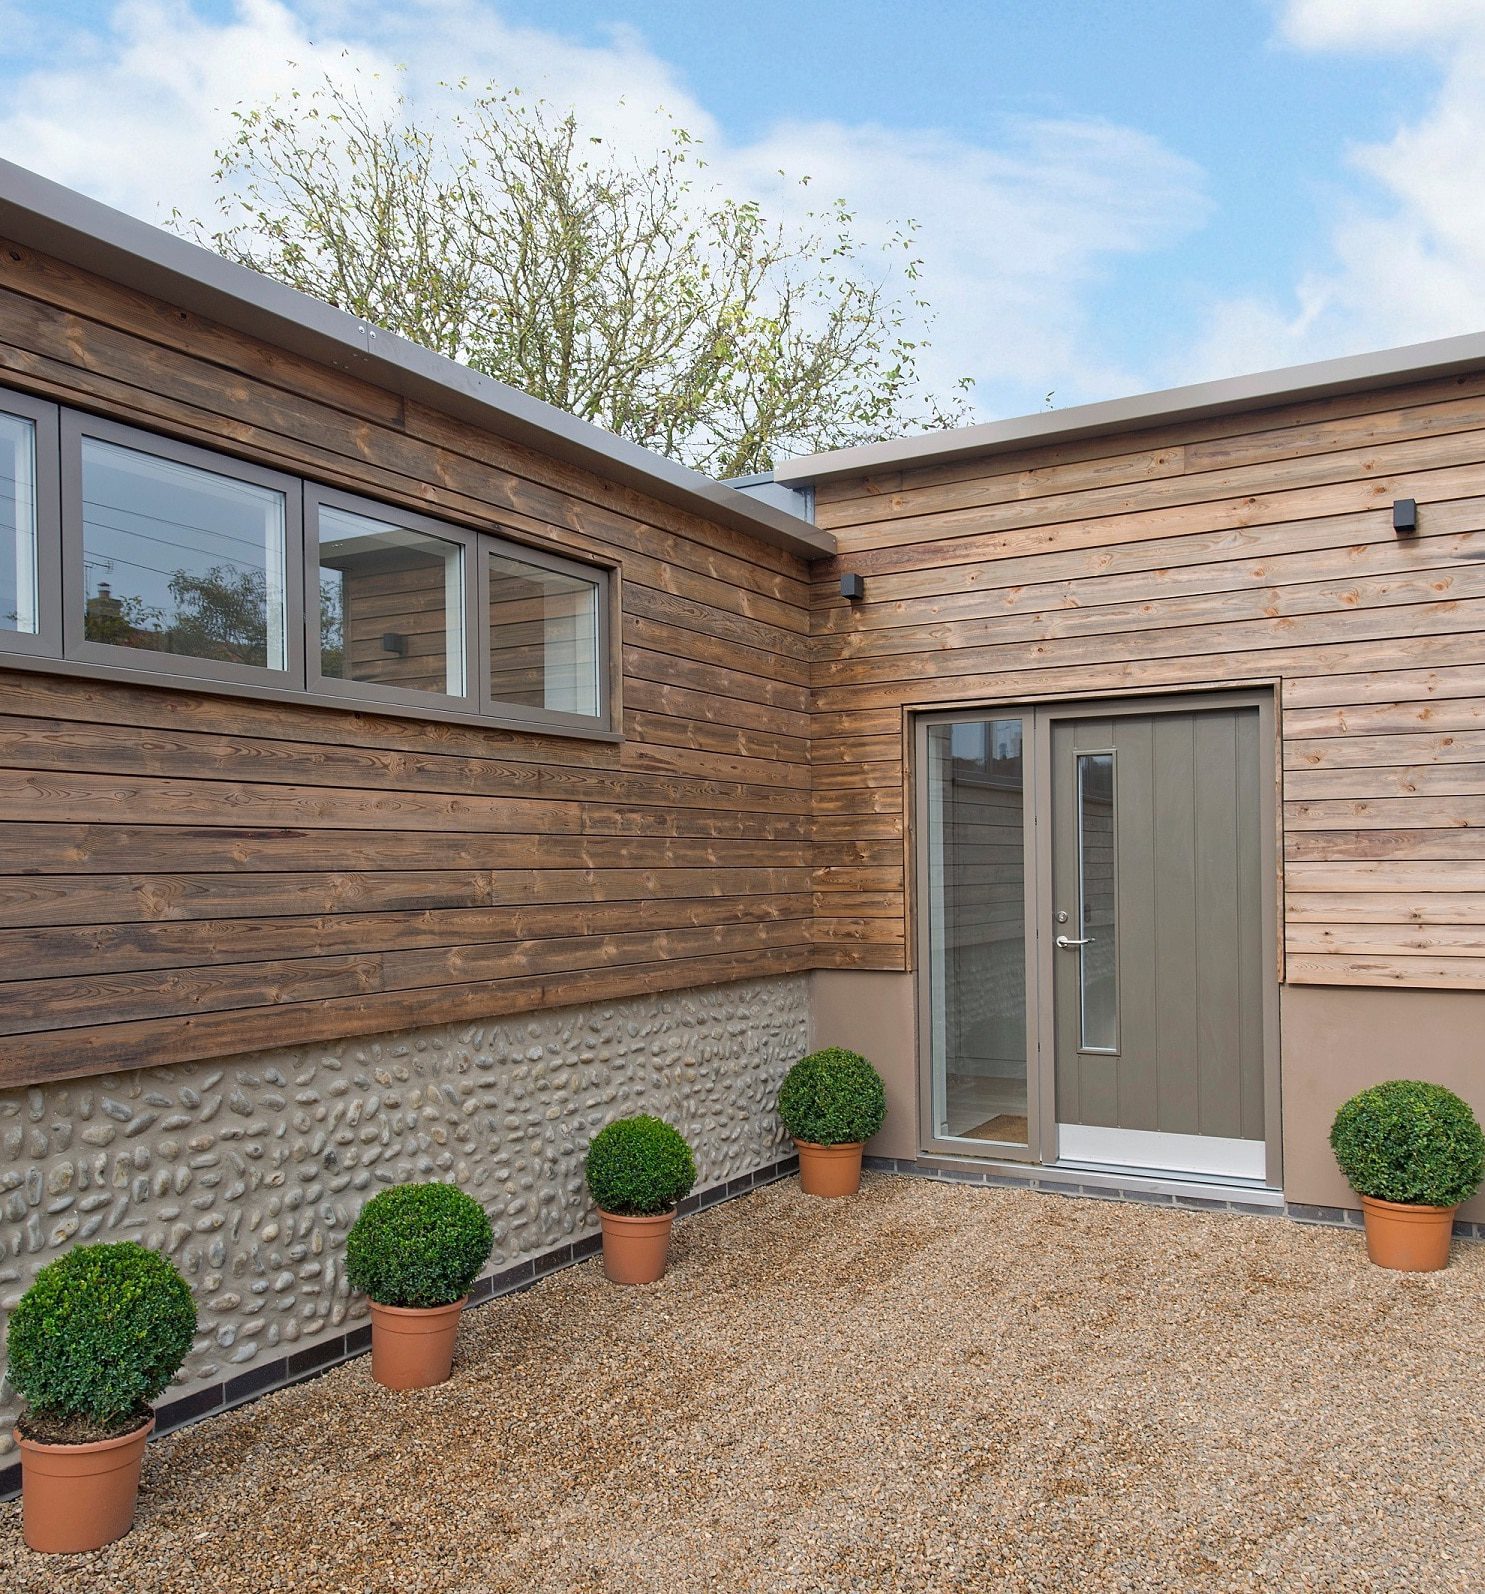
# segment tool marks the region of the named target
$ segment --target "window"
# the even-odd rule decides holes
[[[598,715],[601,684],[600,585],[592,576],[555,560],[539,565],[500,551],[486,554],[489,638],[489,696],[492,706],[502,704],[560,714],[592,717]]]
[[[56,570],[57,414],[56,407],[0,392],[0,649],[55,653],[61,647],[55,620]]]
[[[386,712],[614,736],[608,660],[613,571],[346,493],[229,457],[0,390],[0,659],[73,673],[98,673],[164,685],[194,685],[294,700],[356,703]]]
[[[316,531],[318,585],[312,601],[317,620],[319,677],[323,688],[359,696],[414,699],[433,695],[467,701],[466,539],[449,527],[434,533],[418,517],[380,518],[349,508],[336,496],[312,490],[310,518]]]
[[[81,441],[82,511],[83,636],[89,642],[273,670],[286,669],[285,503],[280,492],[85,436]]]
[[[33,421],[0,413],[0,628],[34,636],[39,631],[39,587],[37,577],[36,429]]]

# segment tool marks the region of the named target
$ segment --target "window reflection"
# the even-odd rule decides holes
[[[88,641],[158,653],[282,670],[286,667],[285,506],[283,494],[271,488],[86,437],[82,440],[84,635]]]
[[[324,505],[320,511],[319,573],[321,674],[329,678],[382,684],[424,692],[458,695],[464,693],[462,547],[455,542]]]
[[[493,702],[585,715],[599,714],[599,592],[598,583],[494,553],[488,559],[490,587],[489,609],[490,691]]]
[[[0,414],[0,629],[35,635],[38,629],[36,450],[34,423],[21,418]]]

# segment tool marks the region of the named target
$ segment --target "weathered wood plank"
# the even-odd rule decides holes
[[[285,1045],[291,1035],[298,1043],[339,1039],[422,1025],[448,1023],[564,1005],[574,1001],[574,978],[566,973],[377,993],[355,997],[112,1024],[69,1030],[63,1046],[47,1033],[11,1037],[6,1043],[6,1079],[17,1086]],[[810,948],[802,946],[692,958],[678,958],[591,972],[582,979],[582,1000],[595,1000],[797,972],[810,964]]]
[[[0,876],[0,923],[7,927],[64,926],[79,933],[104,934],[141,924],[181,922],[188,940],[195,922],[300,916],[323,918],[402,915],[414,935],[422,929],[409,916],[423,918],[451,909],[561,906],[563,913],[584,903],[616,904],[640,914],[642,903],[703,898],[745,903],[760,895],[777,905],[811,888],[810,870],[798,868],[521,869],[399,872]]]
[[[1292,931],[1298,925],[1330,926],[1359,924],[1395,926],[1402,925],[1485,926],[1485,890],[1429,890],[1416,883],[1408,892],[1350,889],[1327,892],[1289,890],[1285,897],[1285,914]]]
[[[713,924],[547,939],[399,948],[352,956],[323,956],[221,965],[12,981],[0,985],[0,1035],[19,1035],[257,1006],[264,1008],[346,996],[560,973],[579,978],[586,970],[647,962],[657,957],[682,959],[797,946],[808,941],[809,923],[807,919]]]
[[[119,823],[78,824],[45,821],[10,825],[3,832],[6,864],[25,876],[131,874],[313,872],[331,859],[346,873],[433,868],[522,870],[538,862],[543,869],[793,867],[809,861],[809,845],[802,837],[772,838],[650,835],[628,836],[458,832],[434,833],[400,830],[325,830],[289,827],[150,825]]]

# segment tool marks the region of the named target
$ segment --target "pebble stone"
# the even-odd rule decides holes
[[[593,1260],[465,1314],[453,1380],[435,1390],[395,1395],[372,1384],[366,1358],[151,1445],[135,1532],[94,1556],[38,1560],[21,1548],[18,1506],[0,1509],[0,1586],[29,1594],[239,1594],[242,1590],[503,1594],[882,1594],[901,1590],[1016,1594],[1273,1593],[1436,1594],[1485,1588],[1485,1526],[1477,1496],[1485,1455],[1485,1243],[1459,1242],[1447,1272],[1406,1276],[1370,1267],[1359,1235],[1258,1218],[868,1175],[860,1198],[829,1203],[802,1195],[792,1178],[678,1222],[669,1275],[650,1288],[613,1288]]]
[[[439,1179],[456,1183],[487,1205],[497,1237],[492,1272],[550,1250],[597,1228],[581,1175],[587,1143],[604,1122],[644,1110],[671,1120],[695,1146],[703,1189],[777,1161],[789,1148],[773,1109],[778,1083],[808,1045],[807,987],[800,975],[566,1008],[475,1025],[449,1026],[113,1076],[94,1082],[0,1092],[0,1139],[10,1151],[0,1201],[0,1315],[12,1310],[41,1266],[78,1242],[132,1239],[169,1254],[193,1287],[200,1317],[196,1344],[168,1398],[182,1396],[366,1319],[365,1303],[351,1295],[337,1263],[348,1227],[366,1199],[391,1183]],[[11,1456],[18,1399],[0,1377],[0,1458]]]

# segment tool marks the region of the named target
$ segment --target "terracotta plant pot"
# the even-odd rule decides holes
[[[797,1140],[795,1144],[799,1153],[801,1187],[805,1193],[823,1197],[841,1197],[859,1192],[864,1142],[853,1142],[834,1145],[823,1145]]]
[[[430,1308],[400,1308],[369,1301],[372,1324],[372,1374],[375,1381],[392,1390],[406,1390],[429,1387],[449,1380],[460,1318],[468,1295],[446,1306]]]
[[[605,1275],[611,1282],[624,1285],[646,1284],[658,1281],[666,1271],[674,1212],[653,1216],[622,1216],[600,1210],[603,1248],[603,1264]]]
[[[1370,1259],[1375,1265],[1403,1271],[1437,1271],[1448,1265],[1454,1215],[1458,1208],[1396,1203],[1362,1195],[1367,1252]]]
[[[84,1444],[48,1444],[14,1433],[21,1453],[23,1485],[23,1537],[30,1549],[46,1553],[79,1553],[97,1549],[126,1535],[133,1524],[145,1445],[156,1423],[153,1417],[133,1432],[116,1438]]]

